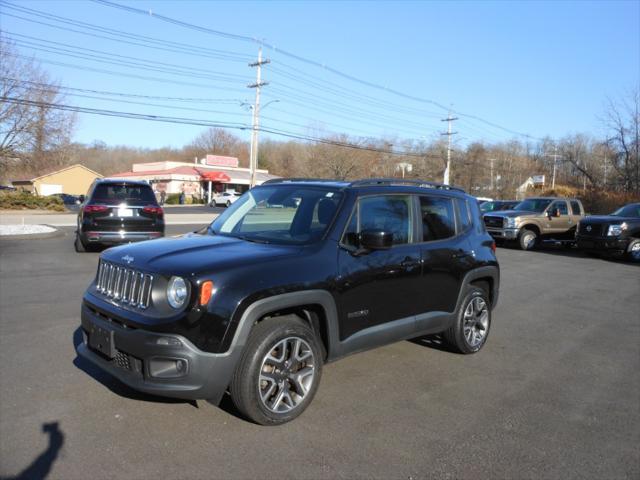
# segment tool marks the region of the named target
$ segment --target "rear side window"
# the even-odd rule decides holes
[[[455,218],[452,200],[448,198],[432,196],[420,196],[420,208],[422,220],[423,232],[423,241],[439,240],[451,237],[456,234],[455,223]]]
[[[571,206],[572,214],[575,215],[579,215],[581,214],[580,203],[574,200],[570,202]]]
[[[463,199],[455,199],[458,209],[458,221],[459,231],[463,232],[467,231],[472,225],[472,220],[470,212],[468,206],[467,201]]]
[[[359,199],[344,236],[343,243],[347,245],[357,246],[358,234],[365,230],[373,230],[389,232],[393,234],[393,245],[410,243],[412,240],[411,197],[407,195],[382,195],[363,197]]]
[[[92,203],[100,203],[108,205],[116,205],[122,203],[127,203],[131,205],[142,205],[155,204],[156,200],[155,196],[150,186],[146,185],[115,183],[101,183],[96,186],[91,199]]]

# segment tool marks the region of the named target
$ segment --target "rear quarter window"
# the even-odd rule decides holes
[[[444,239],[455,236],[456,232],[455,217],[453,204],[453,200],[445,197],[429,196],[420,196],[420,210],[422,221],[423,241],[430,241]]]

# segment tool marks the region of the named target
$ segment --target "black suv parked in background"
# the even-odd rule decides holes
[[[294,419],[309,405],[319,385],[323,364],[355,352],[427,334],[441,333],[454,350],[464,353],[476,353],[486,342],[499,292],[499,269],[493,240],[486,232],[476,200],[457,188],[417,181],[375,179],[352,182],[317,180],[272,180],[245,193],[206,229],[187,235],[109,249],[101,255],[96,277],[85,293],[80,314],[84,340],[78,347],[78,353],[135,389],[154,394],[190,399],[208,399],[216,404],[227,390],[241,413],[259,424],[274,425]]]
[[[576,239],[578,247],[584,250],[596,253],[603,253],[623,256],[632,261],[640,262],[640,203],[634,203],[623,206],[610,215],[598,216],[588,216],[580,221],[576,234]]]
[[[164,236],[164,215],[163,210],[158,204],[152,189],[148,183],[140,181],[101,179],[94,181],[89,190],[85,201],[81,206],[78,214],[75,244],[76,251],[83,252],[94,246],[111,245],[158,238]]]

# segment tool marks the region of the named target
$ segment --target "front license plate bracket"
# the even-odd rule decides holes
[[[89,333],[89,346],[111,359],[115,357],[114,333],[112,330],[106,329],[96,325],[93,325],[91,330]]]

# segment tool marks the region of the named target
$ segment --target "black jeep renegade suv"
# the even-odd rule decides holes
[[[208,399],[216,404],[227,390],[241,413],[259,424],[278,424],[294,419],[309,405],[319,385],[323,364],[352,353],[427,334],[441,333],[453,348],[463,353],[476,353],[486,342],[499,289],[499,269],[493,240],[486,232],[476,200],[456,188],[420,181],[374,179],[352,182],[317,180],[272,180],[247,192],[204,230],[176,238],[167,238],[109,249],[101,255],[96,277],[83,296],[81,318],[84,340],[78,347],[79,354],[135,389],[153,394],[190,399]]]

